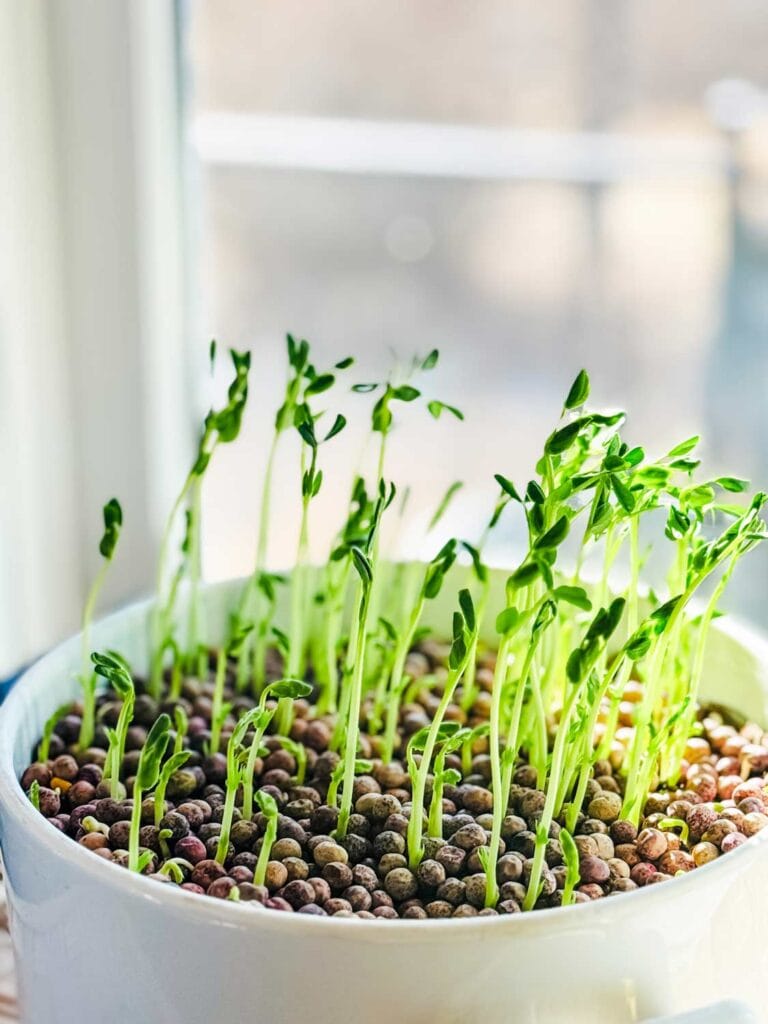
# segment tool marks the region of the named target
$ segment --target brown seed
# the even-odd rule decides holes
[[[719,818],[702,834],[701,838],[703,841],[710,842],[720,848],[725,837],[728,835],[737,831],[737,825],[732,821],[727,819]]]
[[[301,857],[302,853],[301,845],[294,839],[290,838],[283,838],[277,840],[273,845],[271,852],[272,859],[282,861],[288,857],[297,858]]]
[[[754,835],[768,825],[768,816],[764,813],[751,811],[745,815],[740,827],[740,831],[747,837]]]
[[[682,850],[669,850],[658,860],[658,867],[661,872],[674,876],[679,872],[687,872],[691,870],[696,866],[693,857],[688,853]]]
[[[341,846],[331,841],[323,841],[314,847],[313,852],[315,863],[322,867],[331,863],[339,863],[346,864],[349,858],[346,850]]]
[[[288,873],[286,868],[282,862],[274,860],[270,860],[267,865],[265,875],[265,884],[269,890],[273,893],[280,889],[286,884],[288,877]]]
[[[603,790],[603,791],[592,799],[588,806],[588,815],[601,821],[611,823],[617,820],[621,811],[622,801],[620,796],[616,793]]]
[[[659,830],[654,828],[645,828],[640,833],[637,838],[636,844],[639,855],[644,859],[656,861],[666,852],[668,846],[667,836]]]
[[[647,884],[649,879],[656,873],[656,867],[652,864],[646,861],[641,861],[631,868],[630,878],[637,886],[643,886]]]
[[[747,837],[743,834],[739,832],[734,832],[724,837],[721,844],[721,851],[725,854],[735,849],[747,841]]]
[[[719,855],[718,847],[712,843],[708,842],[700,842],[693,847],[691,854],[697,867],[699,867],[716,859]]]
[[[385,889],[394,901],[400,902],[415,896],[418,890],[418,883],[415,875],[408,868],[396,868],[387,874],[384,883]]]
[[[615,853],[616,857],[626,862],[631,868],[642,860],[634,843],[619,844],[615,848]]]
[[[442,900],[435,900],[425,905],[425,910],[428,917],[433,918],[447,918],[452,916],[455,907],[449,902]]]
[[[610,870],[607,863],[598,857],[592,856],[587,856],[580,859],[580,863],[579,870],[582,883],[587,884],[593,883],[600,884],[605,884],[610,879]]]

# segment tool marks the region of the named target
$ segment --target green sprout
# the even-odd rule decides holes
[[[252,815],[253,791],[253,780],[257,758],[262,744],[262,739],[277,709],[267,707],[267,699],[273,698],[290,701],[309,696],[313,688],[303,680],[286,678],[272,682],[264,688],[258,705],[252,712],[253,735],[246,758],[242,779],[243,793],[243,816],[247,819]]]
[[[254,616],[257,623],[254,649],[247,643],[240,656],[238,667],[238,684],[241,689],[245,688],[252,665],[255,690],[259,692],[265,680],[265,664],[269,624],[274,608],[274,600],[271,583],[265,584],[268,551],[273,475],[281,439],[284,434],[306,420],[308,400],[329,390],[335,384],[335,375],[331,373],[318,373],[310,361],[310,347],[306,340],[297,341],[289,333],[286,337],[289,372],[282,403],[277,411],[262,486],[256,556],[254,569],[242,596],[239,611],[242,616]],[[302,481],[302,492],[315,486],[319,489],[323,477],[313,472],[309,487]],[[345,370],[355,362],[350,356],[335,363],[334,370]],[[306,523],[302,522],[299,550],[303,556],[306,544]],[[338,431],[344,427],[342,416]],[[263,607],[258,607],[260,595]]]
[[[382,480],[379,485],[379,494],[372,516],[370,528],[364,548],[353,545],[350,550],[352,562],[359,579],[358,593],[354,608],[347,666],[350,672],[345,680],[346,692],[342,705],[345,710],[344,765],[342,797],[337,828],[339,839],[346,836],[351,811],[356,757],[359,743],[360,723],[368,623],[374,574],[371,556],[375,546],[382,514],[394,499],[395,490],[393,485],[388,492]]]
[[[168,784],[172,775],[186,764],[192,752],[188,750],[177,750],[166,760],[161,769],[154,793],[154,825],[159,828],[161,820],[165,813],[165,795]],[[175,711],[179,710],[178,706]]]
[[[330,807],[338,807],[338,790],[345,773],[346,765],[344,760],[339,760],[331,771],[330,782],[326,798],[326,802]],[[373,767],[373,762],[369,760],[357,758],[354,763],[354,774],[356,775],[369,773]]]
[[[104,560],[91,586],[84,608],[82,624],[82,660],[81,683],[83,691],[83,709],[78,744],[81,750],[90,747],[93,741],[95,718],[96,684],[96,675],[92,669],[90,659],[90,632],[94,609],[117,545],[122,524],[122,509],[117,499],[113,498],[105,504],[103,509],[104,531],[99,544],[99,552]]]
[[[43,762],[49,760],[51,740],[57,724],[64,716],[68,714],[71,708],[71,704],[65,704],[56,709],[44,724],[42,736],[37,753],[37,760]]]
[[[139,871],[139,836],[141,824],[142,802],[143,794],[150,791],[156,786],[160,777],[161,763],[170,739],[170,717],[166,714],[161,714],[150,729],[145,743],[141,751],[132,796],[132,810],[129,833],[129,870]]]
[[[447,756],[460,749],[470,735],[472,730],[459,728],[458,726],[440,745],[434,760],[432,793],[429,807],[428,822],[428,836],[436,838],[443,838],[443,800],[444,786],[449,785],[454,786],[459,784],[461,780],[461,772],[454,768],[446,767],[445,762]]]
[[[270,859],[271,851],[277,836],[278,822],[278,807],[273,797],[269,794],[260,790],[255,794],[260,810],[266,821],[265,830],[254,873],[254,884],[263,886],[265,881],[267,867]]]
[[[303,743],[297,742],[289,737],[281,736],[276,737],[285,751],[295,758],[296,766],[296,773],[294,780],[296,786],[303,786],[305,780],[307,765],[307,750]]]
[[[689,828],[685,820],[679,818],[665,817],[659,822],[658,827],[662,830],[668,830],[679,829],[679,834],[683,844],[687,845],[689,837]]]
[[[233,631],[226,644],[219,649],[217,657],[212,708],[210,750],[212,754],[219,751],[222,725],[231,708],[223,699],[227,667],[230,661],[238,657],[253,627],[251,623],[242,626],[235,622]]]
[[[309,538],[308,529],[310,504],[320,491],[323,478],[322,470],[317,467],[318,446],[338,435],[346,425],[346,419],[341,415],[337,415],[332,426],[320,441],[315,430],[315,418],[308,405],[304,404],[297,408],[297,429],[303,442],[302,453],[302,508],[298,550],[291,583],[291,623],[288,655],[287,674],[292,677],[303,675],[307,635],[307,564],[309,553]],[[291,728],[292,701],[285,697],[278,709],[278,731],[286,735]],[[329,374],[326,378],[318,377],[305,387],[304,397],[318,393],[317,386],[322,383],[324,390],[334,382],[334,376]],[[304,452],[309,449],[309,466],[305,465]]]
[[[94,652],[91,657],[96,673],[106,679],[123,702],[115,728],[109,731],[109,744],[103,777],[110,781],[110,794],[112,799],[120,799],[120,776],[125,748],[127,731],[133,718],[135,699],[135,689],[129,668],[123,658],[115,652],[109,652],[105,654]]]
[[[428,773],[436,747],[441,740],[446,739],[458,729],[457,723],[443,721],[447,709],[466,668],[477,627],[473,603],[469,591],[465,589],[459,593],[459,609],[454,613],[453,640],[448,660],[449,670],[440,702],[430,725],[411,738],[408,747],[409,772],[413,763],[413,752],[418,749],[422,754],[418,769],[412,779],[412,810],[407,829],[406,840],[409,864],[412,870],[417,867],[423,856],[422,838],[424,821],[424,799]]]
[[[205,418],[195,460],[174,503],[161,540],[157,574],[157,596],[152,618],[153,651],[150,680],[150,691],[156,698],[160,696],[165,653],[169,650],[169,640],[173,634],[175,606],[180,572],[175,573],[166,592],[166,579],[172,536],[179,516],[192,495],[192,506],[186,510],[187,529],[182,546],[185,564],[191,552],[195,553],[199,528],[199,485],[219,444],[232,443],[239,434],[248,395],[248,377],[251,360],[250,352],[240,353],[230,350],[235,375],[229,387],[225,405],[219,410],[211,410]],[[197,599],[196,581],[198,574],[193,557],[192,593],[191,598],[193,605]],[[188,639],[190,649],[196,657],[198,650],[197,636],[193,634]],[[212,344],[212,358],[216,355]]]
[[[565,829],[561,828],[559,835],[559,839],[562,849],[563,859],[566,869],[566,875],[562,893],[561,903],[564,907],[573,903],[573,893],[580,880],[580,859],[578,849],[570,832]]]
[[[37,779],[34,779],[27,793],[28,798],[35,810],[40,811],[40,785]]]
[[[409,652],[412,648],[414,639],[426,602],[435,598],[441,590],[445,577],[455,560],[457,542],[451,538],[440,550],[426,567],[422,584],[416,601],[411,611],[406,628],[397,637],[393,665],[386,693],[381,695],[381,702],[386,704],[386,726],[382,756],[385,761],[390,761],[393,756],[400,705],[405,684],[407,680],[404,676],[406,660]],[[379,712],[374,708],[374,725]]]

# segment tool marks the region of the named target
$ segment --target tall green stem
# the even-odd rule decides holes
[[[352,805],[355,769],[359,736],[359,725],[362,696],[366,640],[366,633],[370,604],[371,587],[360,584],[359,608],[355,636],[354,661],[350,686],[349,707],[346,718],[347,726],[344,753],[344,768],[342,797],[337,829],[338,838],[346,837]]]

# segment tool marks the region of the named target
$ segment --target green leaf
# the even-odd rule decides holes
[[[169,716],[163,712],[156,720],[150,730],[140,755],[136,778],[138,786],[145,791],[155,786],[158,780],[160,769],[160,765],[169,741],[171,724]]]
[[[351,356],[345,358],[334,364],[334,368],[341,370],[346,369],[353,365],[355,360]]]
[[[666,626],[673,612],[682,598],[683,594],[678,594],[654,610],[649,617],[654,624],[655,633],[661,633]]]
[[[392,389],[387,387],[384,393],[374,406],[372,413],[372,428],[373,432],[386,434],[390,429],[392,422],[392,414],[389,406],[389,402],[392,395]]]
[[[631,513],[634,509],[636,504],[635,496],[629,488],[618,476],[611,474],[610,481],[612,488],[621,506],[627,513]]]
[[[691,473],[700,466],[700,460],[682,459],[678,459],[670,463],[670,468],[676,470],[684,472]]]
[[[276,818],[279,812],[277,803],[272,795],[262,790],[256,790],[255,797],[257,802],[262,813],[267,819]]]
[[[668,452],[666,458],[670,459],[684,456],[691,452],[700,442],[700,435],[694,435],[676,446]]]
[[[297,429],[302,439],[307,445],[313,449],[317,447],[317,441],[316,436],[312,422],[304,420],[297,425]]]
[[[446,403],[436,400],[430,400],[427,407],[430,413],[435,419],[439,419],[443,411],[449,412],[460,421],[464,421],[464,415],[459,409]]]
[[[107,679],[117,694],[124,700],[134,694],[134,685],[129,669],[123,658],[115,652],[110,652],[103,654],[93,651],[91,658],[97,674]]]
[[[287,678],[276,682],[269,685],[270,694],[278,698],[285,698],[296,699],[310,696],[312,692],[312,686],[308,683],[302,680],[294,678]]]
[[[551,600],[545,600],[537,614],[532,627],[532,636],[546,629],[556,619],[557,608],[555,603]]]
[[[372,392],[380,386],[376,383],[363,383],[352,385],[351,390],[352,392],[364,394]]]
[[[488,568],[482,563],[480,551],[475,547],[466,541],[461,541],[462,547],[467,551],[470,556],[475,574],[477,578],[481,583],[485,583],[488,578]]]
[[[476,615],[470,591],[464,588],[459,591],[458,599],[467,627],[470,632],[474,632],[476,625]]]
[[[347,423],[346,419],[342,414],[338,414],[331,428],[325,436],[323,441],[328,441],[342,431],[345,427]]]
[[[521,617],[517,608],[510,606],[500,612],[496,619],[496,631],[503,636],[511,632],[516,628],[520,621]]]
[[[640,447],[635,447],[625,453],[623,457],[625,462],[630,466],[634,467],[641,463],[645,457],[644,449]]]
[[[503,492],[516,502],[521,503],[521,499],[513,483],[507,478],[501,474],[494,474],[494,478]]]
[[[111,561],[118,539],[123,520],[121,506],[116,498],[112,498],[103,506],[104,532],[99,545],[100,554],[106,559]]]
[[[418,389],[410,385],[401,385],[394,389],[393,388],[392,397],[398,400],[406,402],[411,402],[420,397],[421,393]]]
[[[584,589],[576,586],[560,585],[554,591],[554,597],[559,600],[563,600],[585,611],[590,611],[592,608],[592,603]]]
[[[373,579],[373,574],[371,565],[369,560],[359,547],[353,545],[350,549],[354,566],[364,586],[370,586]]]
[[[749,486],[749,481],[740,478],[732,477],[719,477],[713,482],[725,490],[734,493],[741,493],[747,490]]]
[[[532,480],[528,484],[526,490],[526,498],[535,505],[543,505],[546,499],[546,495],[540,485],[536,481]]]
[[[522,565],[511,574],[507,581],[507,586],[512,589],[521,589],[530,585],[541,573],[541,568],[539,564],[535,562],[530,562]]]
[[[538,550],[550,548],[555,548],[561,544],[567,536],[569,531],[569,521],[567,515],[562,515],[555,523],[552,527],[536,540],[534,544],[534,549]]]
[[[333,374],[327,373],[315,377],[306,387],[304,392],[306,397],[309,397],[320,394],[328,390],[333,386],[335,379]]]
[[[546,455],[554,455],[563,453],[572,445],[584,424],[581,420],[576,420],[552,433],[546,441],[544,450]]]
[[[425,726],[414,734],[408,742],[408,749],[413,752],[423,752],[430,735],[431,726]],[[436,733],[436,743],[440,743],[448,739],[457,732],[460,727],[458,722],[447,721],[441,723]]]
[[[589,395],[590,387],[589,377],[586,371],[582,369],[577,376],[573,383],[564,403],[565,409],[571,410],[577,408],[585,403]]]
[[[454,638],[449,654],[448,661],[449,668],[454,671],[458,670],[465,659],[467,654],[467,648],[465,639],[463,635]]]
[[[424,359],[421,364],[421,370],[428,370],[432,369],[437,365],[439,357],[439,352],[437,349],[433,349]]]
[[[583,672],[582,663],[582,652],[580,648],[576,648],[571,653],[568,658],[566,665],[566,673],[569,680],[573,683],[579,682],[582,677]]]
[[[226,644],[226,654],[231,657],[237,657],[242,650],[246,640],[255,627],[253,622],[241,625],[236,628]]]
[[[614,599],[608,607],[605,627],[603,635],[606,640],[609,639],[620,623],[626,604],[626,599],[619,597]]]
[[[627,657],[632,661],[638,661],[645,657],[650,649],[652,643],[652,639],[646,626],[637,631],[627,642],[624,648]]]

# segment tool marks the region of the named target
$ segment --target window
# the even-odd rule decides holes
[[[199,0],[188,7],[185,37],[191,80],[188,132],[198,166],[199,361],[208,334],[256,351],[255,401],[241,450],[218,461],[208,490],[209,570],[214,577],[246,572],[253,556],[256,496],[274,390],[282,374],[282,336],[287,329],[311,339],[320,363],[359,352],[365,377],[385,372],[392,359],[439,346],[442,356],[433,384],[440,397],[463,408],[467,423],[432,423],[412,413],[424,457],[414,468],[407,439],[394,443],[392,476],[413,486],[412,500],[425,518],[452,479],[467,482],[455,508],[455,528],[471,533],[492,501],[494,470],[523,480],[571,378],[583,364],[591,370],[595,393],[630,409],[628,436],[654,446],[701,431],[707,437],[706,461],[766,481],[768,280],[768,76],[765,69],[768,23],[759,4],[630,2],[619,4],[436,0],[425,4],[286,0],[278,5]],[[295,547],[296,473],[286,468],[278,484],[283,502],[272,558],[286,565]],[[313,525],[319,554],[333,526],[333,497],[359,456],[339,440],[342,464]],[[737,582],[735,601],[745,613],[768,620],[765,576],[757,572]],[[363,416],[357,395],[344,410]]]

